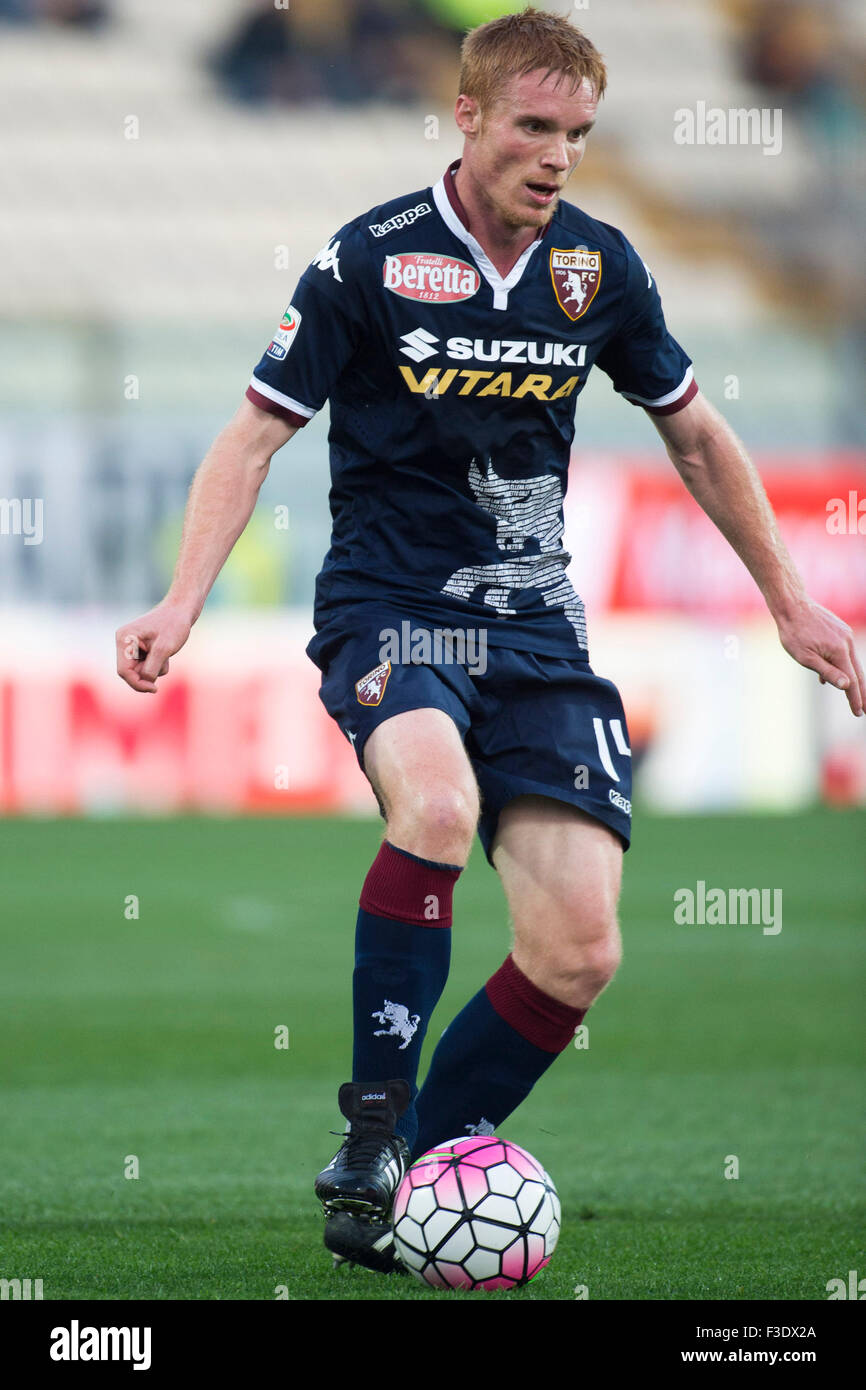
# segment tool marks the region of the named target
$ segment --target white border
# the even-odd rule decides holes
[[[317,411],[276,390],[253,375],[249,384],[255,390],[269,399],[292,411],[309,419],[314,417]]]
[[[673,403],[683,395],[694,378],[693,366],[688,366],[683,380],[677,388],[656,400],[646,399],[625,391],[620,393],[629,400],[646,407],[655,408],[662,407]]]
[[[433,196],[438,212],[449,229],[470,251],[485,279],[494,291],[493,308],[503,310],[508,307],[508,293],[519,283],[531,255],[540,244],[541,238],[537,236],[526,249],[506,277],[501,276],[476,238],[468,232],[452,207],[445,186],[445,175],[433,187]]]

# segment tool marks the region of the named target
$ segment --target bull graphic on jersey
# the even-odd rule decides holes
[[[470,464],[468,481],[478,504],[496,519],[496,547],[508,558],[494,563],[466,566],[451,575],[441,592],[471,602],[477,590],[484,590],[480,600],[502,617],[517,613],[512,605],[512,595],[531,589],[540,592],[546,607],[561,609],[573,628],[581,650],[587,647],[584,606],[564,573],[572,557],[563,548],[562,488],[559,478],[551,473],[523,479],[505,479],[496,473],[489,455],[484,456],[484,471],[474,457]]]
[[[404,1050],[412,1040],[420,1022],[420,1015],[414,1014],[410,1015],[406,1006],[386,999],[382,1011],[374,1011],[371,1016],[383,1024],[388,1023],[389,1027],[375,1030],[373,1036],[399,1037],[403,1040],[400,1044],[398,1050]]]
[[[576,305],[578,313],[582,312],[587,290],[583,283],[582,277],[576,272],[569,271],[565,277],[565,286],[567,293],[563,294],[563,300],[565,304],[571,302]]]

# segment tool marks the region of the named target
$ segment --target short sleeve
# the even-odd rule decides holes
[[[627,254],[626,281],[621,311],[616,329],[596,359],[596,363],[611,379],[615,390],[632,403],[658,415],[671,414],[683,408],[698,393],[691,360],[667,329],[660,298],[653,276],[632,246],[623,238]]]
[[[323,406],[338,379],[364,338],[367,324],[364,274],[366,251],[357,229],[350,224],[337,233],[318,253],[299,280],[290,303],[267,349],[255,368],[245,395],[258,407],[279,416],[296,426],[304,426]]]

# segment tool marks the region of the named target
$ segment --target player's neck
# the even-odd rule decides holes
[[[454,185],[469,221],[471,233],[479,243],[500,275],[505,278],[527,247],[536,239],[539,229],[534,227],[513,227],[502,221],[462,162],[454,175]]]

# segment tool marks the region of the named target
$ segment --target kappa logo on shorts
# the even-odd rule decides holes
[[[359,703],[365,706],[378,706],[382,700],[392,668],[390,660],[383,663],[371,671],[355,684],[356,696]]]
[[[613,788],[609,788],[608,797],[611,804],[615,806],[630,817],[632,813],[632,807],[630,799],[623,796]]]
[[[552,248],[550,254],[550,270],[557,301],[568,317],[573,321],[583,316],[597,293],[601,282],[601,252],[591,252],[583,247],[570,250]]]

